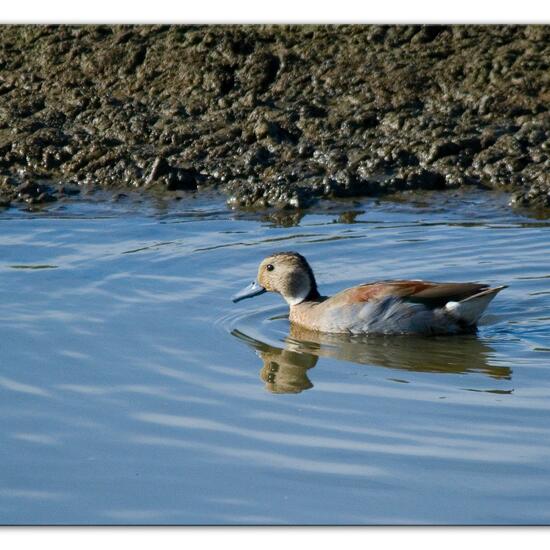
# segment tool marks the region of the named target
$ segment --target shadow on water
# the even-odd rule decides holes
[[[312,388],[313,384],[308,376],[308,371],[316,366],[319,358],[330,358],[365,365],[377,366],[397,370],[429,373],[454,374],[481,373],[495,379],[511,379],[512,371],[509,367],[492,365],[490,360],[494,350],[474,334],[457,336],[428,337],[414,336],[355,336],[319,333],[291,325],[289,334],[281,343],[281,347],[275,346],[246,334],[236,328],[230,333],[256,350],[263,363],[259,376],[265,383],[267,390],[273,393],[297,393]]]

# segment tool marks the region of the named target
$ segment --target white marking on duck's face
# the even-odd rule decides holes
[[[312,283],[308,272],[299,259],[292,255],[288,254],[278,254],[267,258],[261,263],[258,272],[258,280],[260,285],[268,291],[279,293],[291,307],[304,301],[312,289]]]

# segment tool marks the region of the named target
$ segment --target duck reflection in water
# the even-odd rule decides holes
[[[354,336],[320,333],[290,324],[290,334],[280,343],[281,347],[269,344],[235,329],[232,334],[256,350],[263,363],[260,376],[265,383],[267,390],[273,393],[297,393],[312,388],[313,384],[308,376],[308,371],[313,368],[321,357],[326,357],[356,363],[414,372],[463,374],[472,373],[482,373],[494,379],[511,379],[511,368],[490,364],[494,350],[475,335],[430,337],[414,336]]]

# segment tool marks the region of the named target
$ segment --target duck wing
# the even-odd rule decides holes
[[[409,302],[420,303],[430,308],[444,307],[450,301],[457,302],[470,297],[489,288],[488,284],[476,283],[441,283],[428,281],[406,280],[398,280],[396,281],[381,281],[360,285],[343,291],[330,298],[335,302],[344,305],[371,301],[390,296],[398,297]]]

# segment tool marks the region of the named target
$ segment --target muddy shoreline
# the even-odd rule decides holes
[[[511,204],[546,212],[550,207],[550,69],[550,26],[31,26],[0,26],[0,206],[33,205],[78,196],[83,189],[126,189],[173,193],[214,188],[226,193],[230,206],[291,209],[309,207],[321,198],[377,196],[416,190],[439,190],[475,186],[512,192]]]

